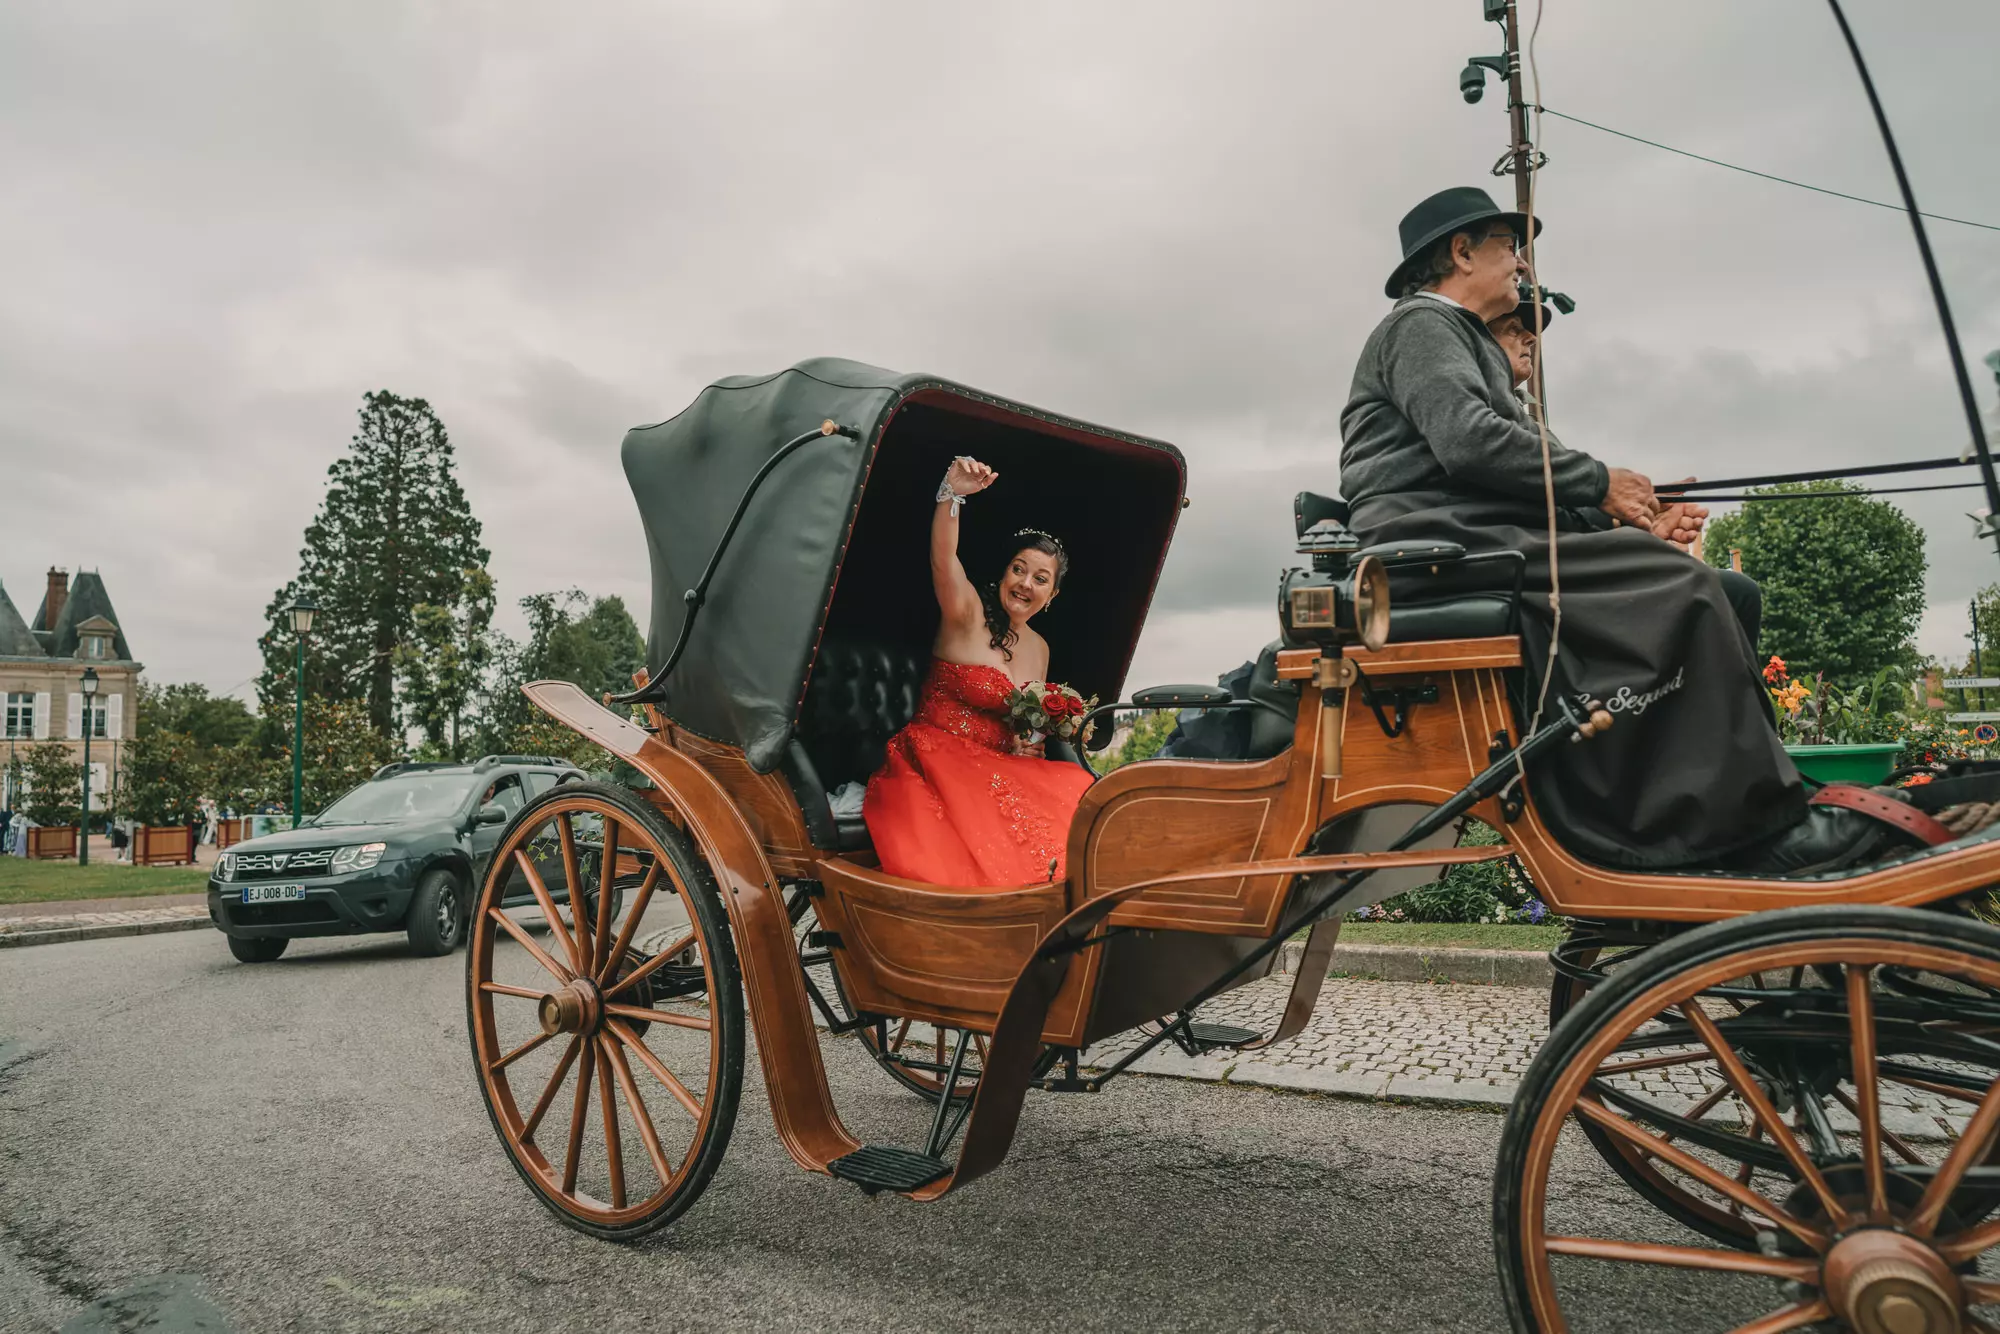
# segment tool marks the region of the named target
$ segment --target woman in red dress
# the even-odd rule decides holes
[[[942,619],[933,647],[933,662],[912,721],[888,742],[886,762],[868,783],[863,811],[882,870],[905,879],[966,886],[1018,886],[1061,878],[1065,842],[1077,803],[1093,778],[1076,765],[1042,759],[1040,747],[1020,744],[1008,720],[1007,697],[1017,687],[1047,678],[1049,646],[1027,623],[1057,595],[1069,560],[1055,538],[1029,529],[1015,535],[1017,546],[997,584],[982,592],[970,582],[958,558],[959,510],[965,498],[991,486],[999,474],[967,456],[955,459],[937,493],[930,543],[931,570]]]

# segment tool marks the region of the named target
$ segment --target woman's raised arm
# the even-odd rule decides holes
[[[983,611],[977,591],[969,580],[958,557],[959,510],[964,498],[990,486],[997,478],[997,471],[965,455],[955,459],[939,487],[931,531],[930,560],[935,592],[945,623],[957,626],[971,626],[983,621]]]

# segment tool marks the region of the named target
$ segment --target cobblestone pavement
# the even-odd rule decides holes
[[[1548,995],[1528,988],[1408,983],[1328,978],[1307,1028],[1288,1042],[1255,1053],[1219,1050],[1194,1058],[1165,1043],[1130,1067],[1136,1073],[1258,1085],[1376,1099],[1505,1106],[1547,1034]],[[1957,1104],[1887,1081],[1882,1086],[1885,1127],[1908,1140],[1937,1140],[1954,1136],[1967,1123]],[[1292,977],[1278,975],[1246,985],[1202,1007],[1198,1020],[1269,1032],[1275,1027],[1291,987]],[[1684,1111],[1708,1098],[1720,1084],[1712,1063],[1653,1069],[1615,1080],[1669,1109]],[[1141,1035],[1131,1033],[1093,1048],[1084,1056],[1088,1064],[1108,1065],[1140,1043]],[[1703,1109],[1704,1120],[1748,1125],[1741,1108],[1731,1099]],[[1852,1132],[1853,1117],[1832,1107],[1829,1115],[1836,1131]]]

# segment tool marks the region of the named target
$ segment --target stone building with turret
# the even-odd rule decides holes
[[[65,571],[50,568],[33,622],[26,621],[0,582],[0,798],[0,804],[12,808],[17,796],[7,785],[6,766],[17,750],[52,741],[68,745],[77,761],[83,760],[85,729],[90,729],[92,809],[103,810],[118,781],[124,748],[136,725],[137,689],[142,666],[133,656],[99,573],[79,571],[72,579]],[[85,668],[96,669],[98,692],[87,717],[81,682]]]

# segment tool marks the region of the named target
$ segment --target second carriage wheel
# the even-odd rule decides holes
[[[2000,1170],[1991,1165],[2000,1109],[2000,929],[1945,913],[1878,907],[1821,907],[1762,913],[1702,928],[1645,951],[1603,978],[1558,1024],[1526,1075],[1505,1126],[1495,1186],[1494,1227],[1503,1290],[1515,1330],[1552,1334],[1573,1328],[1709,1329],[1747,1334],[1814,1328],[1909,1334],[2000,1330],[2000,1283],[1983,1276],[1980,1259],[2000,1242],[2000,1223],[1986,1221],[2000,1199]],[[1681,1229],[1650,1211],[1661,1204],[1653,1183],[1742,1229],[1753,1246]],[[1596,1150],[1580,1142],[1586,1125],[1629,1149],[1648,1175],[1606,1174]]]
[[[623,786],[570,782],[531,801],[504,831],[473,909],[468,956],[468,1017],[475,1068],[491,1120],[514,1167],[538,1198],[566,1225],[604,1239],[627,1239],[654,1230],[678,1216],[702,1193],[725,1152],[737,1113],[746,1047],[743,989],[725,911],[708,868],[695,847],[648,802]]]
[[[937,1101],[943,1091],[959,1041],[966,1031],[908,1018],[890,1018],[863,1025],[852,1030],[877,1064],[899,1084],[930,1101]],[[809,938],[821,928],[805,888],[795,888],[788,902],[799,950],[800,963],[809,987],[818,993],[837,1022],[850,1023],[853,1015],[829,951]],[[950,1095],[955,1103],[969,1099],[976,1090],[990,1042],[984,1034],[971,1033]]]

